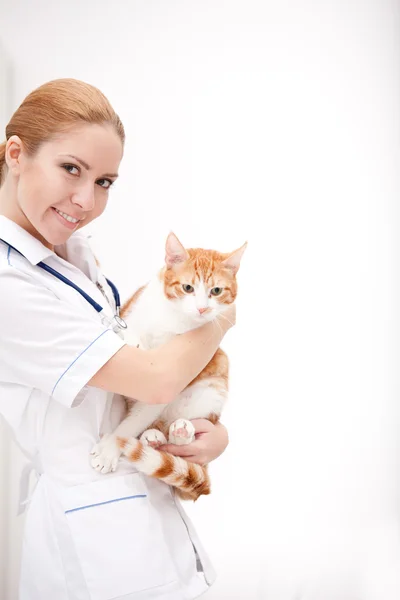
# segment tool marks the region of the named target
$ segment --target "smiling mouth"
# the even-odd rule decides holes
[[[71,216],[66,213],[65,213],[54,207],[52,208],[61,216],[66,220],[71,223],[76,224],[80,222],[81,220],[82,219],[78,219]]]

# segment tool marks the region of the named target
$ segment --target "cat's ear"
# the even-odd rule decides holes
[[[247,247],[247,241],[245,244],[235,251],[228,256],[223,262],[222,260],[222,265],[226,268],[231,270],[235,275],[239,269],[241,259]]]
[[[175,234],[171,232],[167,237],[165,250],[166,248],[165,262],[168,267],[184,262],[188,260],[189,256],[186,250],[181,243]]]

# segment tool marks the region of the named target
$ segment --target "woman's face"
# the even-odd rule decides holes
[[[103,213],[106,206],[110,187],[116,178],[123,151],[122,143],[112,125],[81,125],[42,144],[34,156],[28,156],[22,146],[16,162],[12,161],[10,175],[16,178],[16,221],[33,235],[48,246],[52,247],[66,242],[73,232],[89,223]]]

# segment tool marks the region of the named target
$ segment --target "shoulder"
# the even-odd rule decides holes
[[[19,314],[21,319],[22,313],[28,318],[34,318],[46,311],[49,305],[58,306],[60,303],[60,298],[55,289],[48,285],[43,275],[23,256],[19,254],[14,250],[4,249],[4,244],[0,243],[0,288],[2,292],[0,295],[0,319],[2,328],[6,326],[5,322],[10,314]]]
[[[29,261],[5,243],[0,240],[0,285],[6,292],[10,291],[14,286],[18,288],[24,285],[31,287],[37,286],[38,288],[43,287],[40,282],[35,277],[35,273],[34,269]],[[12,286],[7,288],[3,286]]]
[[[2,288],[4,285],[6,279],[8,283],[18,285],[20,281],[32,282],[32,276],[29,272],[29,262],[23,257],[19,255],[14,251],[4,242],[0,241],[0,277]]]

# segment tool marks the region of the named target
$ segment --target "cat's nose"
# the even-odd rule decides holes
[[[203,308],[198,308],[199,313],[202,314],[208,310],[208,308],[206,307],[201,307]]]

